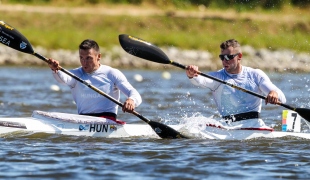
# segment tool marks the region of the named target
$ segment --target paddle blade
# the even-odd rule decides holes
[[[148,123],[156,133],[159,136],[164,139],[168,139],[185,138],[189,138],[183,135],[179,132],[168,126],[160,123],[158,122],[151,121],[149,122]]]
[[[25,53],[32,54],[34,53],[34,51],[31,45],[27,39],[19,32],[14,28],[8,24],[3,21],[0,21],[0,41],[1,43],[14,49]]]
[[[167,56],[161,49],[154,45],[141,39],[131,36],[125,34],[121,34],[120,36],[119,34],[119,41],[123,49],[128,53],[134,56],[144,59],[159,63],[166,64],[170,64],[171,62]]]
[[[310,109],[302,108],[297,108],[293,111],[295,111],[303,118],[309,122],[310,122]]]

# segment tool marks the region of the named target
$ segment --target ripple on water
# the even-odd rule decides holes
[[[111,139],[55,135],[40,133],[17,133],[0,136],[0,179],[93,179],[97,178],[106,179],[217,179],[309,179],[310,173],[308,169],[310,160],[308,144],[309,140],[291,137],[274,139],[261,138],[241,141],[235,140],[230,141],[199,139],[189,139],[167,140],[143,137]],[[158,80],[162,72],[158,71],[131,71],[124,71],[128,79],[141,94],[144,102],[135,110],[152,120],[161,120],[165,123],[177,123],[184,117],[191,117],[196,114],[206,117],[216,114],[216,109],[209,90],[194,87],[187,81],[183,71],[170,71],[171,79],[163,81]],[[0,67],[0,112],[1,116],[29,117],[34,110],[76,113],[76,109],[73,103],[69,88],[59,85],[60,91],[51,91],[50,86],[56,83],[47,68],[30,68]],[[299,107],[303,106],[308,107],[309,100],[303,77],[310,80],[310,74],[280,74],[274,73],[269,77],[287,94],[288,104],[293,104]],[[281,119],[282,107],[267,105],[262,106],[262,116],[268,125],[273,125],[277,130],[281,130]],[[119,111],[119,118],[130,123],[143,123],[140,119],[133,115]],[[135,73],[143,75],[143,81],[138,82],[133,79]]]

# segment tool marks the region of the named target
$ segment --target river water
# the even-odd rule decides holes
[[[289,137],[277,139],[230,140],[184,139],[170,140],[162,139],[134,138],[110,139],[42,134],[35,134],[7,135],[0,138],[0,179],[7,179],[144,179],[299,179],[310,179],[310,166],[309,140]],[[149,119],[169,124],[176,123],[185,118],[200,116],[209,117],[217,114],[216,109],[209,90],[195,87],[187,79],[183,71],[176,69],[169,70],[171,79],[163,78],[163,71],[149,71],[148,70],[122,70],[128,79],[141,94],[144,102],[135,110]],[[33,110],[51,111],[69,113],[77,113],[68,87],[59,85],[53,78],[48,68],[23,67],[0,67],[0,116],[5,117],[30,117]],[[286,74],[268,73],[273,82],[285,92],[287,99],[287,104],[299,107],[310,107],[309,100],[309,74],[284,73]],[[281,130],[281,116],[283,107],[272,105],[263,105],[261,116],[267,125],[273,126],[277,130]],[[134,115],[119,111],[119,119],[124,120],[128,123],[144,123]],[[143,81],[137,81],[137,75],[142,75]],[[59,90],[52,85],[58,85]]]

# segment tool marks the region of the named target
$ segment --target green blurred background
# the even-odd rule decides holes
[[[172,46],[184,49],[205,50],[218,55],[219,45],[222,41],[235,37],[242,45],[249,45],[255,48],[267,48],[271,50],[290,49],[299,52],[308,52],[310,45],[310,15],[309,11],[310,5],[310,0],[263,0],[259,1],[251,0],[66,0],[2,0],[0,6],[1,19],[17,29],[35,46],[41,46],[48,49],[65,49],[76,50],[80,42],[87,38],[95,39],[103,47],[109,49],[118,44],[118,34],[129,34],[143,39],[159,46]]]

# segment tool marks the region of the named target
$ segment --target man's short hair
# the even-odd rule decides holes
[[[241,47],[238,41],[234,39],[230,39],[221,43],[220,47],[222,50],[226,49],[230,47],[233,47],[235,49],[240,50],[240,46]]]
[[[86,50],[93,49],[97,52],[99,53],[100,51],[99,47],[96,41],[89,39],[84,40],[79,46],[79,50],[80,49]]]

